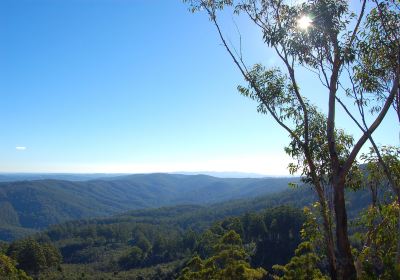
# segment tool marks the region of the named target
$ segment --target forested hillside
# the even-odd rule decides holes
[[[52,224],[57,224],[68,220],[104,216],[122,212],[132,209],[141,209],[182,204],[208,204],[232,199],[247,198],[281,191],[287,188],[288,183],[298,180],[294,178],[241,178],[235,179],[219,178],[202,175],[154,174],[139,174],[137,175],[123,176],[78,182],[55,180],[43,180],[10,182],[0,183],[0,239],[8,240],[28,234],[33,230],[42,229]]]
[[[270,269],[275,263],[284,264],[289,260],[300,241],[300,230],[305,218],[300,209],[285,207],[271,208],[258,213],[253,212],[233,217],[218,219],[210,214],[202,217],[197,214],[201,207],[182,206],[150,211],[146,214],[140,213],[113,218],[71,222],[61,225],[53,226],[48,230],[39,234],[33,239],[17,241],[3,247],[4,252],[15,259],[19,264],[18,268],[23,269],[32,276],[42,279],[83,279],[116,279],[176,279],[187,261],[196,255],[202,258],[212,257],[217,251],[215,247],[224,235],[231,231],[239,234],[247,254],[251,255],[251,265]],[[51,250],[52,259],[42,264],[36,254],[43,249],[43,259],[46,259],[46,250]],[[193,230],[191,226],[202,219],[204,227]],[[182,216],[191,217],[184,225],[181,220]],[[32,254],[32,259],[25,259],[26,254]],[[146,222],[142,217],[154,217]],[[60,267],[61,258],[57,257],[61,252],[63,263]]]
[[[176,279],[181,276],[196,275],[188,265],[193,261],[205,264],[228,253],[220,248],[229,247],[232,253],[241,255],[239,262],[246,266],[249,272],[262,275],[264,270],[273,271],[272,266],[276,264],[284,265],[293,257],[296,247],[301,243],[300,230],[306,221],[301,207],[313,205],[316,197],[311,188],[304,185],[296,188],[252,198],[234,200],[206,205],[185,205],[148,209],[133,210],[109,217],[97,218],[73,221],[51,226],[46,230],[25,239],[2,245],[3,252],[18,262],[17,268],[22,269],[30,275],[40,279]],[[351,218],[356,216],[372,201],[369,190],[349,191],[347,204]],[[31,253],[40,251],[43,256]],[[219,269],[211,273],[222,273]],[[29,261],[23,256],[30,255]],[[251,267],[260,269],[252,271]]]

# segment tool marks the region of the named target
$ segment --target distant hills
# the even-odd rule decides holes
[[[237,199],[253,198],[257,196],[279,192],[285,190],[290,182],[297,182],[297,178],[219,178],[203,175],[157,174],[140,174],[98,178],[79,181],[47,179],[43,180],[29,180],[0,183],[0,239],[9,240],[31,233],[36,230],[45,228],[50,225],[70,220],[111,215],[129,210],[188,204],[203,205]]]
[[[6,173],[2,172],[4,173],[0,173],[0,182],[11,182],[15,181],[36,180],[42,180],[51,179],[55,180],[78,181],[85,181],[97,179],[109,178],[113,178],[121,176],[133,175],[132,174],[120,173]],[[261,174],[256,173],[236,172],[215,172],[211,171],[189,172],[185,172],[174,172],[169,174],[196,175],[207,175],[220,178],[254,178],[277,177],[284,177],[282,176],[268,176]]]
[[[98,173],[79,174],[75,173],[0,173],[0,182],[11,182],[16,181],[35,180],[39,180],[52,179],[56,180],[79,181],[84,181],[103,178],[110,177],[115,177],[119,175],[127,175],[125,174],[120,174]]]
[[[286,177],[284,176],[268,176],[261,174],[256,173],[238,172],[225,172],[205,171],[200,171],[198,172],[174,172],[173,174],[194,175],[207,175],[215,177],[224,178],[256,178],[275,177]]]

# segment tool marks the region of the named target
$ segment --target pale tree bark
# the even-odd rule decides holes
[[[316,172],[316,168],[311,155],[308,145],[309,132],[308,129],[308,114],[306,106],[300,95],[295,79],[293,68],[290,72],[290,77],[295,89],[297,98],[298,98],[304,111],[305,127],[305,142],[301,141],[293,131],[281,121],[269,107],[260,90],[257,86],[251,79],[247,70],[241,59],[236,57],[226,42],[218,23],[215,17],[210,10],[207,9],[212,21],[216,27],[221,40],[225,48],[244,77],[251,85],[260,99],[261,100],[277,123],[287,131],[302,146],[308,163],[310,167],[313,184],[317,193],[321,208],[321,214],[323,221],[323,225],[326,250],[329,266],[330,275],[332,280],[337,280],[337,269],[334,240],[332,230],[332,223],[330,217],[330,211],[319,179]],[[290,70],[290,66],[286,60],[285,64],[286,64]]]

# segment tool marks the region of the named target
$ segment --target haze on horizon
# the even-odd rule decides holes
[[[268,175],[288,175],[287,166],[291,159],[282,151],[289,137],[269,117],[256,113],[256,103],[241,96],[235,88],[243,79],[220,44],[216,32],[204,14],[191,14],[181,1],[156,0],[151,2],[144,0],[130,1],[24,0],[18,1],[6,0],[0,2],[0,98],[2,106],[0,113],[0,125],[3,135],[0,139],[0,172],[123,173],[176,172],[180,171],[195,172],[202,170],[221,172],[247,172]],[[239,43],[235,23],[237,23],[244,37],[243,53],[248,63],[262,62],[272,67],[277,63],[265,48],[257,31],[243,19],[222,18],[223,26],[233,44]],[[397,145],[399,141],[392,131],[391,122],[395,117],[392,111],[375,134],[377,143]],[[325,99],[318,96],[319,90],[308,73],[301,73],[299,79],[304,90],[315,93],[315,103],[326,109]],[[357,134],[357,128],[340,119],[338,125]]]

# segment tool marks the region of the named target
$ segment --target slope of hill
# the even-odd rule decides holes
[[[54,230],[58,231],[61,229],[66,232],[81,231],[83,227],[89,227],[99,225],[113,225],[117,227],[128,225],[146,225],[163,226],[182,231],[190,229],[198,232],[206,229],[215,222],[232,217],[236,217],[249,213],[259,213],[273,208],[285,206],[292,207],[296,209],[300,209],[305,206],[309,206],[315,202],[317,198],[313,190],[310,187],[304,186],[297,189],[289,189],[277,193],[267,194],[254,198],[240,199],[206,205],[179,205],[156,208],[132,210],[107,217],[103,217],[71,221],[49,227],[45,232],[54,235]],[[368,190],[363,189],[355,192],[350,190],[347,194],[347,208],[350,220],[352,219],[361,211],[370,204],[370,194]]]
[[[109,217],[89,220],[84,222],[102,223],[106,224],[121,223],[131,223],[162,224],[162,223],[182,229],[204,230],[214,222],[231,217],[239,216],[248,213],[256,213],[271,208],[283,206],[288,206],[301,209],[305,206],[309,206],[317,201],[317,197],[311,187],[302,185],[302,187],[295,189],[289,189],[274,193],[266,194],[253,198],[239,199],[216,203],[205,206],[203,205],[182,205],[157,208],[134,210],[129,211]],[[369,191],[365,189],[355,191],[347,190],[346,197],[346,202],[349,219],[353,219],[355,217],[371,203],[371,196]]]
[[[242,198],[249,198],[264,194],[278,192],[287,188],[288,183],[297,180],[292,178],[240,178],[236,179],[218,178],[202,175],[154,174],[138,174],[132,175],[76,182],[57,180],[44,180],[9,182],[0,183],[0,239],[9,240],[31,232],[36,229],[41,229],[50,225],[70,220],[102,216],[118,213],[132,209],[141,209],[154,207],[169,206],[181,204],[207,204]]]
[[[74,221],[52,226],[34,237],[43,242],[50,242],[60,249],[64,259],[63,274],[55,271],[51,279],[78,279],[82,273],[92,275],[90,279],[110,278],[114,279],[134,279],[142,277],[141,279],[163,279],[160,275],[177,273],[193,252],[206,255],[218,235],[232,229],[240,233],[246,246],[255,246],[250,262],[256,266],[260,265],[269,270],[273,264],[287,262],[300,240],[299,231],[303,222],[301,207],[312,203],[316,198],[310,187],[304,186],[297,189],[284,191],[252,198],[236,200],[206,205],[183,205],[149,209],[134,210],[108,217]],[[355,192],[347,192],[349,215],[356,214],[369,203],[370,195],[366,189]],[[153,272],[159,276],[151,278],[147,276]],[[171,276],[164,279],[177,279]],[[287,235],[283,242],[282,235]]]

